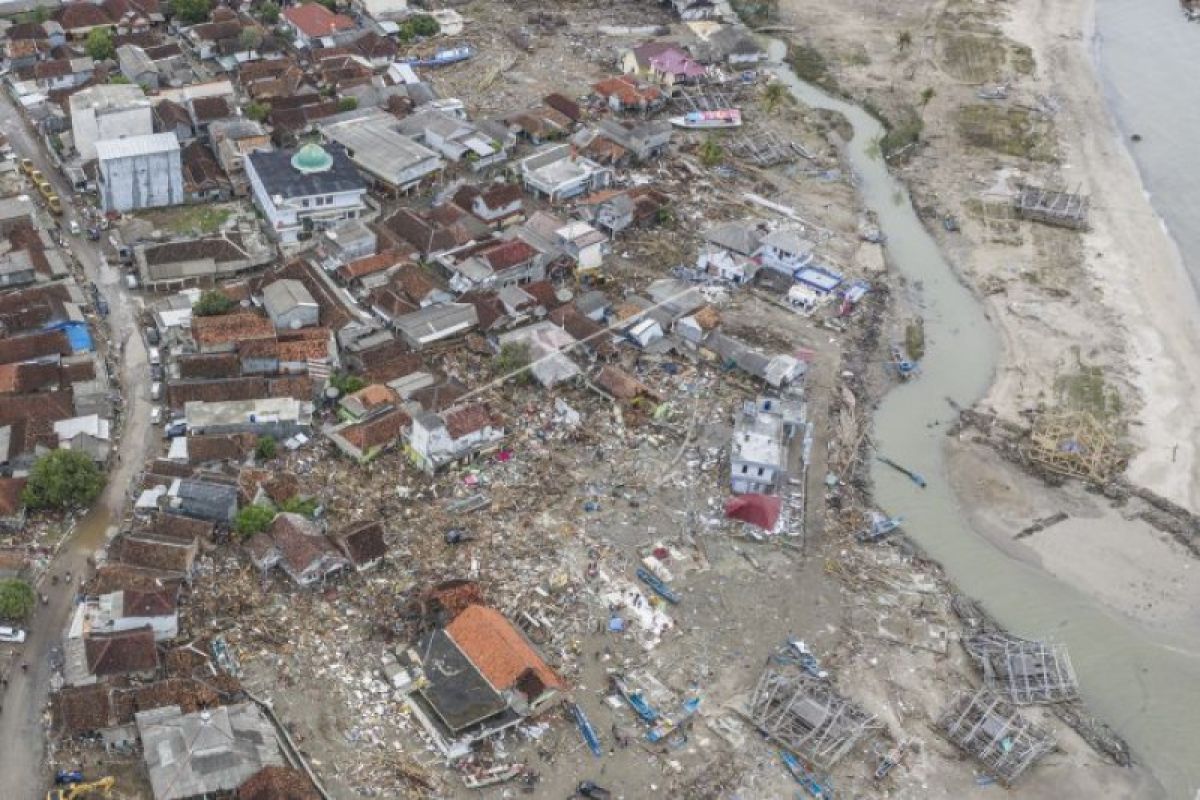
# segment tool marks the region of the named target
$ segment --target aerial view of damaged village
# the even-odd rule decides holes
[[[1200,89],[1200,1],[1163,0],[0,0],[0,800],[339,800],[409,798],[691,800],[1200,798]]]

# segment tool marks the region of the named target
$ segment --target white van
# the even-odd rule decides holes
[[[0,626],[0,642],[24,643],[26,636],[26,631],[4,626]]]
[[[162,391],[162,383],[157,381],[151,383],[150,392],[150,396],[152,400],[157,401],[161,399]]]
[[[149,363],[152,365],[161,365],[161,355],[160,350],[156,347],[150,347],[148,353]]]
[[[150,421],[152,425],[161,425],[163,418],[163,410],[161,406],[155,406],[151,408],[150,417]]]

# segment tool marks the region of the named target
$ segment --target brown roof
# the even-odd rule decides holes
[[[467,392],[466,387],[460,383],[452,381],[422,388],[411,393],[410,399],[416,402],[426,411],[440,411],[451,407]]]
[[[618,367],[606,364],[596,376],[595,381],[598,385],[615,398],[623,400],[631,400],[639,396],[654,394],[651,390],[633,376]]]
[[[494,688],[502,692],[517,687],[519,681],[530,671],[545,687],[563,687],[563,681],[545,662],[523,635],[512,623],[496,610],[480,605],[472,605],[462,611],[444,630],[460,649]]]
[[[223,236],[212,236],[193,240],[173,242],[144,246],[143,255],[148,265],[155,266],[184,262],[207,257],[218,263],[225,263],[243,260],[248,256],[231,238],[237,238],[229,234],[230,238]],[[193,326],[198,319],[217,319],[217,317],[194,317]],[[224,316],[237,316],[236,313]]]
[[[62,377],[63,381],[70,383],[93,380],[96,376],[95,364],[93,360],[88,360],[62,366]]]
[[[296,572],[301,572],[324,555],[332,551],[332,546],[313,522],[299,514],[284,512],[276,516],[268,531],[284,563]]]
[[[30,482],[21,477],[0,477],[0,517],[12,517],[25,505],[20,496],[25,490],[25,483]]]
[[[394,249],[388,249],[376,254],[357,259],[339,267],[337,273],[341,279],[348,282],[355,279],[386,270],[393,266],[407,259]]]
[[[182,409],[187,402],[198,401],[215,402],[257,399],[274,396],[271,392],[270,383],[262,377],[241,377],[219,380],[173,383],[168,386],[168,405],[173,409]]]
[[[430,221],[411,209],[401,208],[394,214],[377,224],[377,228],[388,240],[400,243],[404,243],[423,255],[434,251],[447,250],[465,242],[460,242],[454,230],[447,226]]]
[[[51,422],[75,417],[72,392],[68,389],[53,392],[15,395],[0,395],[0,425],[11,424],[18,421],[29,422]]]
[[[611,341],[611,336],[605,334],[605,328],[579,311],[573,305],[565,305],[551,311],[549,315],[550,320],[564,329],[578,341],[585,342],[585,346],[602,353],[615,352],[615,347]]]
[[[268,397],[290,397],[297,400],[306,401],[312,401],[316,390],[316,383],[310,375],[293,375],[295,376],[282,377],[270,379],[268,383]]]
[[[238,342],[235,350],[240,360],[253,359],[277,359],[279,355],[278,342],[274,339],[265,339],[260,339]]]
[[[312,339],[298,339],[285,341],[281,340],[278,344],[278,358],[284,362],[296,362],[312,360],[323,360],[329,358],[329,342],[325,339],[310,338]]]
[[[185,379],[214,379],[236,377],[239,373],[239,361],[236,353],[216,353],[210,354],[180,355],[176,357],[180,378]]]
[[[275,328],[268,318],[251,312],[237,312],[229,314],[193,318],[191,329],[193,338],[200,347],[210,347],[234,343],[250,339],[275,338]]]
[[[543,280],[527,284],[519,287],[535,298],[539,304],[549,310],[554,308],[560,305],[555,288],[551,282]]]
[[[119,690],[116,700],[118,721],[122,724],[133,721],[135,713],[173,705],[178,706],[186,714],[219,705],[220,697],[216,690],[202,681],[189,678],[171,678],[124,691]]]
[[[341,14],[336,14],[318,3],[314,2],[309,2],[301,5],[286,8],[283,12],[283,17],[290,23],[307,36],[312,37],[321,37],[330,35],[334,33],[353,30],[355,26],[353,19]]]
[[[410,416],[401,409],[393,409],[361,422],[342,428],[339,434],[361,451],[366,453],[377,447],[382,447],[398,440],[411,422]]]
[[[486,248],[480,251],[478,255],[491,266],[493,270],[500,271],[527,262],[536,256],[537,252],[532,246],[520,239],[513,239]]]
[[[103,8],[88,2],[78,2],[65,5],[54,15],[56,20],[67,30],[110,25],[114,22]]]
[[[66,334],[62,331],[47,332],[0,339],[0,363],[14,363],[57,355],[70,355],[72,351]]]
[[[216,526],[212,522],[191,518],[176,514],[162,512],[153,515],[136,529],[135,534],[146,534],[187,544],[194,542],[197,538],[210,540]],[[189,442],[189,447],[194,440],[200,438],[219,438],[217,437],[193,437]]]
[[[579,104],[560,93],[553,93],[544,97],[542,102],[547,106],[557,111],[570,119],[571,121],[576,122],[581,118],[582,114]]]
[[[110,696],[110,688],[105,682],[92,685],[65,687],[54,696],[54,705],[63,735],[69,737],[91,732],[107,727],[112,724],[113,709]]]
[[[370,410],[378,406],[394,403],[399,399],[396,392],[385,385],[376,383],[368,385],[361,389],[347,396],[347,400],[352,398],[358,401],[365,410]]]
[[[38,363],[29,362],[16,364],[0,364],[0,394],[14,394],[35,392],[45,388],[58,388],[63,382],[63,369],[58,363]]]
[[[122,615],[128,617],[147,617],[166,616],[176,613],[178,606],[178,592],[162,589],[154,591],[124,590],[122,598]]]
[[[192,192],[219,190],[229,186],[230,182],[225,172],[208,146],[198,139],[187,144],[181,152],[181,164],[184,175],[186,190]]]
[[[184,573],[190,569],[195,553],[195,547],[178,542],[126,534],[114,543],[112,548],[121,562],[129,565],[168,572]]]
[[[154,116],[160,131],[171,131],[181,124],[191,129],[192,121],[185,107],[169,99],[161,99],[154,107]]]
[[[191,101],[192,114],[199,125],[218,119],[223,119],[231,116],[233,112],[225,97],[215,96],[213,97],[198,98]]]
[[[228,435],[204,435],[188,437],[188,461],[193,464],[222,461],[239,461],[245,458],[256,442],[255,437],[241,434],[232,434]]]
[[[382,524],[378,521],[369,521],[353,525],[338,534],[335,538],[338,545],[349,559],[357,566],[369,563],[386,555],[387,548],[384,540]]]
[[[481,403],[476,403],[444,412],[442,418],[452,439],[457,439],[480,430],[489,425],[498,426],[500,422],[487,406]]]
[[[514,202],[523,199],[523,191],[519,184],[493,184],[481,192],[479,196],[484,205],[490,209],[499,209],[507,206]]]
[[[161,588],[177,589],[182,583],[182,578],[165,576],[156,571],[118,562],[111,562],[100,566],[86,584],[86,591],[90,594],[105,594],[110,592],[136,589],[151,591]]]
[[[245,781],[237,791],[237,800],[319,800],[319,796],[302,772],[289,767],[273,766],[264,768]]]
[[[114,633],[94,634],[87,637],[84,642],[88,671],[98,677],[156,670],[158,666],[158,656],[152,627],[148,625],[141,628]]]

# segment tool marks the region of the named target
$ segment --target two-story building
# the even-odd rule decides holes
[[[732,437],[730,463],[732,492],[772,494],[786,477],[787,465],[786,435],[782,416],[770,410],[760,409],[754,402],[746,402],[737,417]]]
[[[245,160],[246,175],[256,204],[266,217],[270,228],[281,244],[293,244],[310,237],[314,232],[333,227],[345,220],[358,218],[367,208],[365,197],[368,188],[343,148],[335,146],[323,148],[315,144],[308,144],[298,150],[258,151],[250,153]]]
[[[467,462],[484,452],[498,448],[505,435],[503,423],[485,404],[472,404],[438,412],[424,412],[413,418],[409,438],[409,454],[415,464],[431,474],[454,462]]]

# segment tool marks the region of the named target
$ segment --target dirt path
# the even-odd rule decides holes
[[[124,418],[117,450],[119,460],[109,474],[109,482],[97,503],[79,522],[50,565],[47,574],[85,576],[88,559],[105,540],[108,529],[119,521],[126,503],[126,491],[147,457],[154,438],[150,422],[149,375],[146,350],[137,329],[138,300],[127,291],[120,271],[106,263],[98,245],[77,236],[67,243],[82,265],[87,279],[95,282],[110,305],[109,336],[120,381]],[[45,762],[43,715],[52,672],[49,662],[51,651],[62,644],[62,633],[72,613],[79,577],[71,583],[44,580],[37,590],[48,595],[48,603],[36,609],[21,656],[29,672],[14,671],[5,690],[0,717],[0,773],[4,778],[3,796],[15,800],[41,798],[45,789],[41,767]],[[0,95],[0,128],[6,134],[18,158],[30,158],[48,178],[61,198],[72,198],[76,194],[56,170],[7,97]],[[64,228],[75,210],[69,207],[63,221]]]

